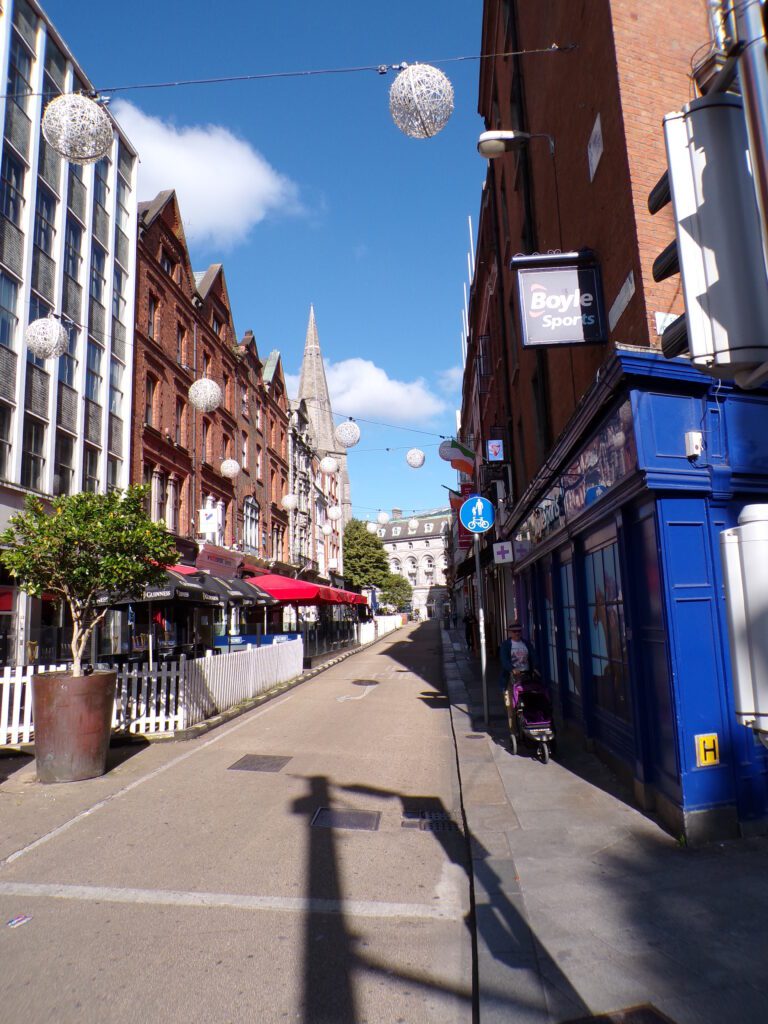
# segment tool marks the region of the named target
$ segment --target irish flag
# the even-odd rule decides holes
[[[449,501],[450,507],[458,513],[465,499],[457,492],[451,489],[448,489]]]
[[[460,472],[463,472],[470,475],[474,472],[475,464],[475,454],[471,449],[454,439],[447,439],[440,444],[439,449],[439,456],[444,460],[449,462],[453,468]]]

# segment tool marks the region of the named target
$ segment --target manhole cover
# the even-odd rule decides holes
[[[334,810],[330,808],[319,808],[313,817],[310,824],[315,827],[362,830],[374,831],[378,830],[381,816],[380,812],[356,810]]]
[[[673,1020],[649,1004],[595,1016],[583,1017],[566,1022],[566,1024],[674,1024]]]
[[[466,739],[475,740],[479,740],[484,738],[484,734],[473,733],[475,734],[466,734],[465,737]]]
[[[244,756],[228,768],[228,770],[237,770],[261,772],[270,772],[275,773],[280,771],[292,758],[288,756],[260,755],[253,754],[249,754]]]
[[[352,685],[368,687],[375,686],[379,685],[378,681],[374,680],[352,680]]]

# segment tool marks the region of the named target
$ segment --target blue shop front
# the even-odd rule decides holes
[[[768,491],[768,392],[746,392],[701,374],[685,360],[668,361],[652,351],[627,346],[617,348],[551,454],[548,465],[556,468],[534,481],[504,527],[504,536],[514,542],[518,605],[551,686],[561,728],[575,731],[633,786],[640,805],[655,811],[673,833],[696,841],[768,830],[768,753],[735,718],[719,547],[719,532],[735,525],[745,503],[765,502]],[[703,438],[702,455],[686,457],[686,436],[700,432]]]

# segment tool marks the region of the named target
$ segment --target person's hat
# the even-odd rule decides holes
[[[522,624],[519,622],[513,622],[508,624],[508,630],[522,630]]]

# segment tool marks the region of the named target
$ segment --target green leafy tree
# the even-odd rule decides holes
[[[403,577],[395,573],[388,574],[388,576],[381,590],[380,598],[382,603],[393,606],[400,611],[404,610],[406,605],[412,600],[413,589],[409,581]]]
[[[343,562],[345,579],[354,586],[371,586],[382,587],[389,573],[389,566],[382,542],[376,534],[369,533],[365,523],[353,518],[345,525],[343,537]]]
[[[97,595],[101,592],[127,597],[138,596],[145,586],[160,583],[164,578],[164,567],[176,560],[176,548],[163,523],[153,523],[144,509],[147,486],[134,486],[123,492],[115,490],[107,494],[82,493],[54,498],[49,512],[41,499],[28,494],[24,512],[11,517],[9,527],[0,537],[4,550],[0,552],[0,560],[26,593],[38,597],[45,591],[56,594],[68,604],[73,621],[72,652],[73,674],[82,675],[82,659],[93,630],[105,617],[109,608],[96,605]]]

